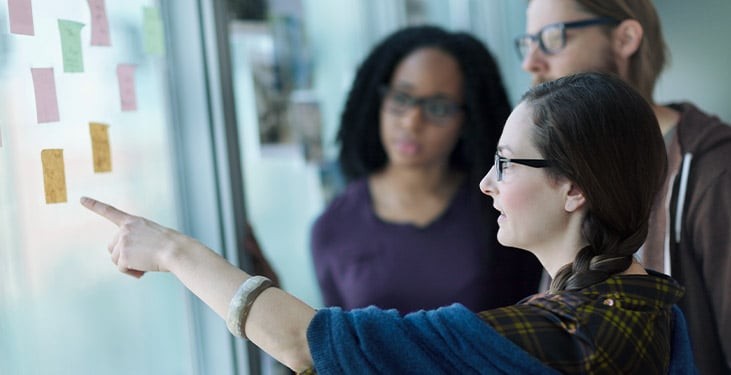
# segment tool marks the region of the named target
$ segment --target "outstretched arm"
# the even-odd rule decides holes
[[[108,247],[112,260],[121,272],[140,278],[147,271],[171,272],[192,292],[202,300],[220,316],[226,320],[229,303],[239,287],[250,275],[233,266],[223,258],[194,239],[141,217],[133,216],[104,203],[85,197],[80,200],[85,207],[116,224],[119,229]],[[249,339],[263,350],[295,371],[301,371],[312,366],[312,360],[306,337],[306,332],[315,311],[305,303],[277,288],[268,288],[253,303],[245,325],[245,332]]]

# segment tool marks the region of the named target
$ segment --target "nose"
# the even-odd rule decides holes
[[[547,64],[545,58],[545,56],[540,49],[537,43],[535,41],[530,43],[530,46],[526,52],[521,64],[523,70],[534,75],[544,74],[547,69]]]
[[[493,197],[497,194],[496,179],[496,173],[494,165],[483,178],[480,182],[479,186],[481,191],[486,195]]]
[[[425,117],[423,109],[420,105],[413,105],[408,108],[400,117],[400,122],[403,127],[413,130],[416,130],[419,126],[425,122]]]

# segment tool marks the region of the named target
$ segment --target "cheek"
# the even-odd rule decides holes
[[[532,198],[535,196],[535,189],[532,189],[526,186],[519,186],[511,186],[510,189],[502,189],[500,199],[502,208],[506,215],[512,218],[514,215],[518,216],[527,210],[535,209],[535,205]]]
[[[441,134],[436,136],[432,138],[432,144],[434,144],[439,153],[449,155],[457,144],[459,136],[459,129],[454,130],[456,131]]]

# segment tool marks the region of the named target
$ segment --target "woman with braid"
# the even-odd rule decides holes
[[[82,198],[82,204],[121,227],[108,249],[120,271],[139,277],[146,271],[170,271],[223,318],[233,334],[247,338],[295,371],[326,374],[401,373],[457,374],[470,373],[540,374],[569,373],[614,374],[695,373],[683,315],[675,305],[684,290],[670,277],[643,269],[632,257],[646,236],[652,202],[663,181],[666,162],[663,140],[650,105],[635,91],[616,77],[593,73],[583,73],[536,86],[530,90],[508,118],[499,141],[493,167],[480,183],[480,189],[492,198],[494,207],[500,212],[498,240],[505,245],[524,249],[534,254],[554,280],[548,293],[532,296],[515,305],[475,313],[459,304],[404,315],[372,307],[347,311],[334,307],[314,310],[291,295],[269,285],[268,279],[246,274],[197,241],[145,219],[128,214],[89,198]],[[449,273],[435,276],[449,279]]]

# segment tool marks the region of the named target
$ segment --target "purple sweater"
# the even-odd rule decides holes
[[[453,198],[448,208],[428,226],[422,228],[409,224],[400,224],[385,222],[377,217],[374,211],[366,178],[350,183],[342,194],[336,198],[314,224],[311,245],[316,273],[325,304],[350,309],[374,305],[384,309],[394,308],[403,313],[460,303],[474,311],[478,311],[512,304],[524,297],[536,292],[540,273],[540,266],[533,256],[527,252],[501,247],[496,240],[495,217],[482,218],[478,197],[469,190],[478,188],[463,184]]]

